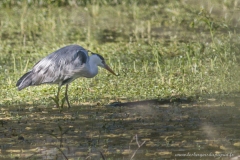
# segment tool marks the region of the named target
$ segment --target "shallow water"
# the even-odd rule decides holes
[[[99,159],[103,157],[106,159],[129,159],[133,156],[136,159],[176,159],[180,158],[187,159],[198,159],[202,156],[205,159],[213,159],[213,153],[216,157],[221,155],[224,160],[238,155],[240,140],[239,122],[240,118],[239,113],[238,98],[229,98],[227,99],[207,99],[201,102],[182,103],[174,102],[168,104],[146,103],[142,105],[138,103],[120,107],[106,106],[74,106],[69,110],[65,109],[61,114],[57,108],[35,107],[33,111],[30,106],[18,106],[13,107],[8,111],[2,108],[1,114],[6,116],[1,121],[1,159],[16,158],[16,157],[23,158],[32,157],[29,159],[64,159],[64,155],[69,159]],[[9,120],[14,116],[17,120]],[[188,154],[182,157],[178,154]]]

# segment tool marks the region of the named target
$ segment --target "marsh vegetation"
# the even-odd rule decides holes
[[[110,1],[106,0],[96,1],[61,0],[51,1],[38,1],[2,0],[0,4],[0,120],[1,127],[0,132],[1,139],[0,146],[1,159],[19,158],[24,159],[164,159],[177,159],[176,154],[198,153],[203,154],[228,154],[232,152],[232,156],[238,156],[240,147],[239,130],[239,94],[240,80],[239,63],[240,59],[239,18],[239,10],[240,4],[237,0],[221,1],[216,0],[206,1],[183,0],[179,1],[153,1],[147,0],[137,1]],[[105,57],[107,62],[119,76],[115,77],[100,69],[100,74],[92,79],[77,79],[69,86],[69,96],[73,106],[69,111],[66,106],[60,111],[56,108],[51,98],[56,92],[57,85],[43,85],[35,87],[29,87],[19,93],[15,86],[17,79],[32,67],[39,60],[55,50],[69,44],[78,44],[91,51],[99,53]],[[199,156],[190,156],[190,159],[199,158]],[[222,155],[222,160],[230,157]],[[203,159],[212,159],[213,157],[207,156]]]

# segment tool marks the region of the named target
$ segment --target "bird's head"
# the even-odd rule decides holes
[[[94,56],[94,58],[96,65],[101,67],[107,70],[111,73],[117,76],[111,68],[106,64],[104,59],[101,55],[94,53],[92,53],[92,56]]]

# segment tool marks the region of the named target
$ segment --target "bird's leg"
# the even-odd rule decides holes
[[[50,96],[51,100],[52,98],[55,103],[57,108],[61,107],[59,105],[59,97],[61,86],[60,84],[58,87],[57,95],[54,95],[54,97],[51,97]]]
[[[59,96],[61,88],[61,85],[59,85],[58,88],[57,95],[55,96],[55,100],[54,100],[56,104],[57,108],[59,108]]]
[[[68,99],[68,93],[67,95],[68,89],[68,84],[66,84],[65,97],[66,100],[68,105],[68,108],[72,107],[71,106]]]

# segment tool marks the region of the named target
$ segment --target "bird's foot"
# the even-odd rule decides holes
[[[65,97],[66,101],[67,101],[68,109],[72,107],[71,106],[67,97]]]
[[[58,97],[59,96],[53,96],[55,97],[50,97],[55,103],[57,108],[58,108],[62,109],[65,103],[65,101],[67,101],[68,107],[69,109],[71,107],[70,102],[69,104],[68,98],[65,97],[61,99],[61,102]]]
[[[53,96],[55,97],[50,97],[55,103],[57,108],[61,107],[60,106],[59,104],[59,100],[58,96]]]
[[[64,98],[62,98],[61,103],[61,107],[62,109],[66,100],[65,96]]]

